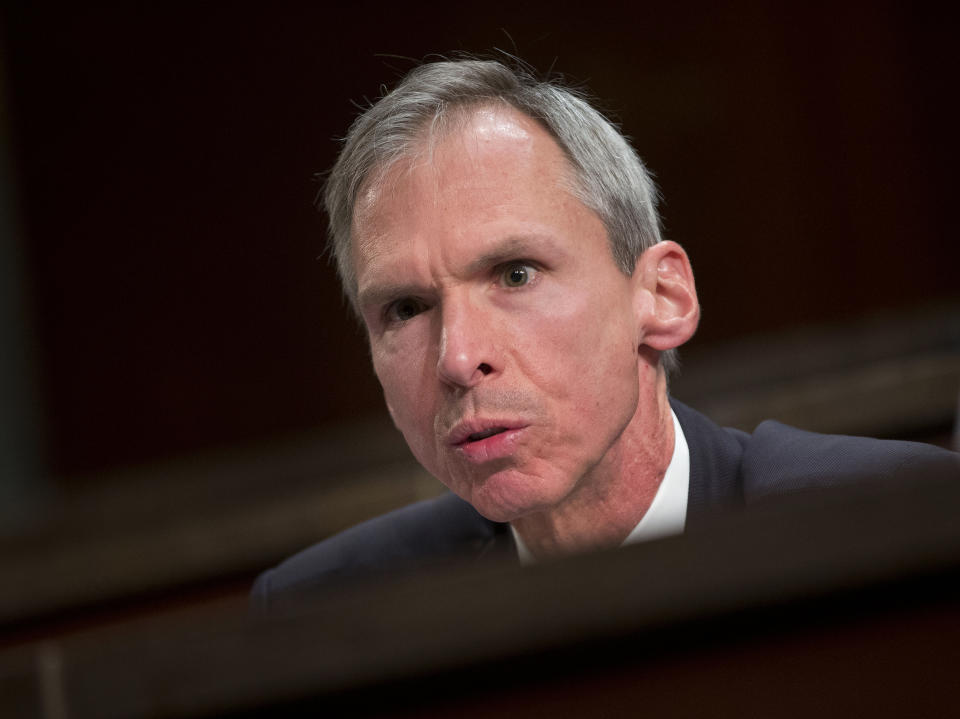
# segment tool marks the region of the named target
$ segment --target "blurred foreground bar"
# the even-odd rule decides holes
[[[895,486],[879,485],[800,495],[761,506],[747,514],[720,517],[700,531],[611,553],[586,556],[521,570],[512,565],[486,564],[384,578],[374,584],[333,587],[281,616],[255,620],[236,605],[193,610],[17,647],[0,655],[0,715],[7,717],[160,717],[321,715],[334,712],[363,716],[571,716],[648,714],[652,716],[946,716],[960,708],[956,675],[960,660],[960,475]]]

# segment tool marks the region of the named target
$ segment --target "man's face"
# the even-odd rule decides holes
[[[534,121],[510,109],[496,108],[470,112],[463,126],[428,146],[414,159],[401,161],[360,197],[355,208],[353,256],[358,278],[358,300],[368,331],[374,366],[394,421],[422,465],[490,520],[505,521],[556,507],[575,493],[590,493],[590,479],[625,462],[622,435],[637,411],[639,327],[636,280],[623,274],[614,263],[603,223],[568,190],[568,163],[554,140]]]

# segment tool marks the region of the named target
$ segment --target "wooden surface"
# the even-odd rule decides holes
[[[235,715],[346,711],[356,714],[486,715],[487,710],[519,717],[538,707],[570,717],[606,702],[613,715],[633,715],[632,702],[648,701],[670,716],[689,716],[717,705],[719,716],[760,711],[795,717],[817,708],[826,717],[878,711],[881,716],[930,716],[956,709],[955,670],[960,658],[960,524],[960,480],[939,481],[803,495],[736,516],[719,517],[705,530],[661,541],[521,570],[512,564],[472,566],[332,588],[285,615],[257,622],[228,604],[18,648],[0,656],[0,686],[11,717],[17,707],[65,707],[70,717],[118,717]]]

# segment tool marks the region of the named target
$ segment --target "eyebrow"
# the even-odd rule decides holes
[[[545,234],[533,234],[529,235],[510,235],[496,242],[493,247],[468,263],[463,270],[464,275],[471,276],[508,261],[522,259],[534,259],[533,255],[541,257],[546,253],[552,257],[561,254],[553,238]],[[357,299],[360,307],[375,307],[403,297],[420,295],[429,290],[416,283],[381,283],[375,282],[369,286],[358,291]]]
[[[552,238],[548,235],[536,234],[532,235],[511,235],[496,243],[494,247],[470,262],[466,268],[467,274],[473,274],[512,260],[525,259],[534,259],[533,255],[542,256],[545,252],[553,256],[561,254]]]
[[[423,287],[419,285],[404,283],[396,284],[378,284],[358,291],[357,300],[359,308],[380,306],[399,298],[418,295],[423,293]]]

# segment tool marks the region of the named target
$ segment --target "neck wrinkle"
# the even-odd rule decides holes
[[[597,467],[578,484],[578,491],[552,511],[534,513],[510,523],[532,554],[539,559],[619,547],[644,516],[652,503],[672,457],[675,441],[673,423],[663,375],[660,371],[652,396],[640,397],[636,414],[610,451],[614,453],[606,467]]]

